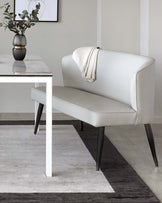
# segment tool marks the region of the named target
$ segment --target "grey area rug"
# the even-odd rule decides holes
[[[57,203],[118,203],[156,203],[160,201],[156,197],[148,187],[136,173],[133,169],[120,154],[117,150],[107,138],[105,139],[101,169],[104,175],[110,183],[112,187],[115,191],[115,193],[95,193],[97,192],[89,193],[0,193],[0,202],[5,203],[31,203],[35,202],[40,203],[52,202]],[[79,131],[79,121],[55,121],[54,124],[57,125],[66,125],[64,124],[74,125],[77,131],[90,153],[95,160],[96,149],[96,145],[97,129],[89,125],[84,124],[84,131],[82,132]],[[32,122],[23,122],[22,124],[32,124]],[[9,122],[1,122],[1,124],[9,124]],[[15,124],[21,124],[19,123],[15,122]],[[13,124],[13,122],[10,123]]]
[[[40,132],[36,135],[33,134],[33,125],[19,125],[15,126],[11,125],[9,126],[1,126],[0,133],[0,192],[19,193],[69,193],[73,192],[75,193],[82,192],[95,193],[93,192],[101,193],[106,192],[112,193],[114,191],[101,171],[95,171],[95,161],[92,157],[73,126],[74,125],[54,125],[53,128],[53,176],[49,178],[45,176],[45,126],[41,126]]]

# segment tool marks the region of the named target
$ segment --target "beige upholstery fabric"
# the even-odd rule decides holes
[[[100,96],[83,91],[72,88],[55,86],[54,88],[53,86],[53,108],[57,109],[62,112],[66,114],[70,115],[76,118],[93,125],[97,127],[101,126],[114,125],[128,124],[132,124],[135,122],[136,118],[136,113],[130,106],[117,101]],[[46,104],[46,100],[45,87],[41,87],[36,89],[34,87],[32,90],[32,94],[31,92],[32,99],[37,101],[43,104]]]
[[[95,82],[91,83],[84,81],[77,66],[73,60],[71,55],[65,56],[62,60],[62,68],[64,83],[64,87],[55,87],[53,95],[53,107],[64,113],[91,124],[98,127],[102,126],[113,125],[136,124],[144,124],[151,123],[153,115],[154,105],[154,70],[153,65],[154,61],[152,58],[120,52],[106,51],[101,50],[98,55],[97,70],[97,79]],[[32,89],[32,99],[44,104],[45,104],[45,91],[40,88]]]

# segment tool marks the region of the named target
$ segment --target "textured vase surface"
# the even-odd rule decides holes
[[[15,59],[16,60],[23,60],[25,58],[26,54],[26,49],[25,47],[27,43],[25,35],[21,35],[17,34],[14,36],[13,43],[13,47],[14,45],[13,50],[13,56]]]

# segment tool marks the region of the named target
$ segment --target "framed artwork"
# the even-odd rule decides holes
[[[23,10],[27,10],[30,14],[32,10],[35,9],[36,4],[40,3],[41,6],[40,9],[38,17],[39,17],[39,22],[58,22],[58,0],[14,0],[14,13],[18,16],[16,16],[15,20],[21,20],[19,16],[18,15],[20,12],[21,14]]]

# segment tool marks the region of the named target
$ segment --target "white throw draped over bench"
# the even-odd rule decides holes
[[[97,155],[96,168],[99,169],[101,161],[102,151],[104,140],[104,130],[105,126],[136,124],[144,124],[152,155],[156,166],[158,166],[153,135],[150,124],[153,116],[154,106],[154,70],[153,66],[154,62],[152,58],[126,53],[111,51],[100,50],[98,55],[96,81],[94,82],[88,82],[83,79],[79,70],[71,55],[63,57],[62,62],[62,70],[64,83],[64,87],[58,86],[53,86],[53,108],[82,121],[92,125],[99,128],[97,143]],[[39,87],[37,88],[33,88],[31,94],[31,98],[39,103],[36,126],[35,127],[35,132],[36,134],[43,108],[46,103],[46,95],[44,87]]]

